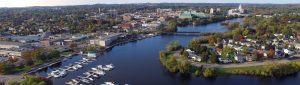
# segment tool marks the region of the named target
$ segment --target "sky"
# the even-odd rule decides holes
[[[73,5],[82,5],[101,4],[116,4],[133,3],[163,3],[161,2],[168,3],[267,3],[280,4],[295,3],[300,3],[300,0],[0,0],[0,7],[19,7],[38,6],[54,6]]]

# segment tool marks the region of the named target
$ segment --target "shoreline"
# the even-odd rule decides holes
[[[52,66],[63,61],[63,59],[67,58],[71,58],[77,55],[79,55],[79,53],[72,53],[71,55],[65,56],[58,59],[56,59],[50,62],[48,62],[44,64],[37,66],[32,67],[32,69],[22,72],[16,73],[14,74],[19,74],[24,73],[33,74],[40,70],[45,69],[47,67]],[[159,35],[161,34],[154,34],[154,35],[139,37],[141,38],[132,39],[127,41],[119,42],[115,44],[111,45],[107,47],[102,51],[97,52],[99,53],[108,52],[108,50],[113,48],[114,47],[119,45],[128,43],[144,39],[154,37]]]
[[[181,62],[180,58],[181,54],[176,51],[165,51],[166,54],[161,54],[160,52],[160,59],[161,65],[165,67],[168,71],[173,73],[188,74],[192,74],[196,76],[208,77],[216,77],[220,76],[231,75],[250,76],[263,77],[273,77],[277,78],[290,76],[294,74],[296,74],[300,72],[300,60],[298,55],[296,59],[288,60],[290,59],[270,60],[252,62],[241,63],[223,64],[214,64],[206,63],[196,62],[189,60],[187,61],[190,63],[189,72],[187,73],[182,73],[177,70],[174,70],[174,68],[169,68],[171,67],[165,64],[171,60],[165,60],[168,59],[172,59],[173,56],[176,60],[173,62],[179,63]],[[162,58],[162,56],[168,57],[166,58]],[[211,69],[207,72],[206,71],[207,69]],[[176,65],[175,68],[179,68]],[[207,76],[206,73],[210,74]],[[170,66],[173,67],[175,66]]]

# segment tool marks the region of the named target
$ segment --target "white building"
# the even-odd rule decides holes
[[[214,9],[212,7],[210,10],[210,14],[214,14]]]
[[[241,3],[238,8],[239,9],[232,9],[228,10],[228,15],[235,15],[244,16],[248,14],[245,14],[245,9],[243,9]]]
[[[94,39],[90,40],[90,44],[94,45],[107,46],[111,44],[111,42],[112,42],[118,39],[118,37],[122,34],[117,33],[115,34],[108,34],[100,36],[98,39]]]
[[[25,47],[29,46],[29,44],[25,44],[17,42],[12,42],[0,41],[0,48],[4,49],[17,48]]]

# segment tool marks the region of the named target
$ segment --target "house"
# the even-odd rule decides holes
[[[232,60],[231,60],[227,58],[226,59],[218,58],[218,59],[220,62],[225,64],[232,63]]]
[[[120,24],[116,26],[119,28],[125,29],[129,29],[133,26],[130,24]]]
[[[291,55],[295,53],[294,51],[288,49],[284,49],[283,52],[286,54]]]
[[[195,52],[189,49],[188,49],[184,51],[188,52],[189,56],[188,57],[195,61],[201,62],[201,57],[196,55],[197,54],[193,53]]]
[[[245,61],[245,57],[237,53],[234,57],[234,58],[236,61],[241,63]]]
[[[128,15],[124,15],[123,18],[124,21],[130,21],[134,18],[132,16]]]

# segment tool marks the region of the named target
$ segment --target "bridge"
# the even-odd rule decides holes
[[[174,32],[172,33],[163,33],[161,34],[168,35],[184,35],[188,36],[192,35],[193,36],[197,35],[200,36],[204,35],[204,33],[198,32]]]

